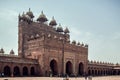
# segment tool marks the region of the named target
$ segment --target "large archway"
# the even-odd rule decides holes
[[[14,70],[13,75],[16,76],[20,76],[20,71],[18,66],[14,67]]]
[[[88,70],[88,74],[91,75],[91,70]]]
[[[23,67],[23,76],[28,76],[28,68],[27,67]]]
[[[100,70],[98,70],[98,75],[102,75],[100,73]]]
[[[96,77],[98,74],[96,69],[95,72]]]
[[[79,69],[78,74],[81,76],[85,75],[84,74],[84,68],[83,63],[80,63],[79,65]]]
[[[53,75],[57,75],[58,73],[58,68],[56,60],[51,60],[50,64],[50,68],[52,72]]]
[[[10,76],[11,75],[11,71],[9,66],[5,66],[4,69],[4,75],[6,76]]]
[[[92,75],[94,75],[94,70],[92,70]]]
[[[120,75],[120,69],[118,72],[118,75]]]
[[[35,74],[35,68],[33,67],[31,67],[30,72],[33,77]]]
[[[69,60],[66,64],[66,73],[67,75],[71,75],[73,72],[73,67],[71,62]]]

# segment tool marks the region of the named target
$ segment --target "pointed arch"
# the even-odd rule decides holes
[[[10,76],[11,75],[11,71],[9,66],[5,66],[4,69],[4,75],[6,76]]]
[[[31,67],[30,72],[33,77],[35,74],[35,68],[33,67]]]
[[[84,74],[84,66],[82,62],[80,64],[79,62],[79,67],[78,71],[79,69],[78,74],[81,76],[85,75]]]
[[[71,62],[69,60],[66,64],[66,74],[68,74],[70,76],[73,72],[73,66]]]
[[[23,76],[28,76],[28,69],[25,65],[25,67],[23,67]]]
[[[88,74],[91,75],[91,70],[88,70]]]
[[[14,69],[13,75],[16,76],[20,76],[20,70],[18,66],[15,66]]]
[[[52,72],[53,75],[57,75],[58,73],[58,68],[57,61],[53,59],[53,60],[50,61],[50,68]]]

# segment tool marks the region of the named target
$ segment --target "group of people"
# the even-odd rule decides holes
[[[4,77],[4,73],[0,73],[0,77]]]
[[[92,80],[92,76],[89,76],[85,75],[85,80]]]

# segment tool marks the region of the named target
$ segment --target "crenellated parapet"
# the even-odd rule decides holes
[[[93,60],[89,61],[88,60],[88,64],[99,65],[103,65],[114,66],[115,64],[108,62],[95,61],[91,61]]]
[[[31,10],[29,8],[29,11],[25,13],[24,13],[21,15],[19,15],[19,29],[22,34],[19,34],[19,38],[21,39],[23,39],[19,41],[22,41],[22,43],[19,42],[19,44],[23,45],[23,47],[20,47],[24,49],[23,50],[21,49],[21,50],[23,54],[25,50],[31,49],[36,47],[45,46],[56,49],[62,49],[63,47],[63,43],[64,45],[65,51],[71,51],[79,53],[88,53],[87,50],[88,50],[88,46],[89,45],[78,42],[74,41],[76,40],[70,41],[70,37],[69,33],[70,33],[69,29],[66,27],[67,28],[63,28],[61,24],[57,25],[57,23],[54,17],[52,17],[52,20],[48,23],[50,24],[47,24],[48,20],[46,16],[43,12],[43,10],[40,15],[37,19],[38,20],[33,20],[34,16]],[[25,40],[23,41],[22,40],[23,40]]]
[[[0,54],[4,54],[4,49],[2,47],[0,50]]]
[[[18,55],[15,55],[14,51],[12,50],[14,49],[11,50],[9,54],[5,54],[5,52],[3,48],[1,48],[0,51],[0,56],[5,56],[14,57],[18,57]]]

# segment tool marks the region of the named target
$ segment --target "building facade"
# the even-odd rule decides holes
[[[61,25],[57,25],[57,23],[53,16],[52,20],[51,20],[48,25],[48,20],[44,13],[42,11],[41,13],[37,20],[33,20],[34,16],[31,10],[29,8],[29,11],[18,16],[18,56],[14,56],[13,51],[10,53],[11,54],[6,56],[2,53],[4,53],[2,49],[0,51],[1,54],[0,59],[0,64],[2,67],[0,71],[0,73],[4,73],[7,76],[17,76],[15,75],[24,76],[30,76],[34,75],[41,76],[49,76],[49,74],[52,74],[54,76],[62,75],[62,76],[66,74],[70,76],[75,76],[91,75],[101,75],[105,72],[102,72],[102,70],[98,71],[104,67],[105,67],[106,74],[113,70],[114,73],[114,69],[118,74],[120,70],[120,66],[116,66],[118,67],[115,70],[115,66],[107,64],[108,65],[100,65],[103,63],[97,64],[93,64],[93,63],[88,61],[88,46],[89,45],[78,42],[78,43],[75,41],[70,42],[70,40],[69,29],[67,28],[63,29]],[[10,71],[7,74],[6,70]],[[112,71],[110,74],[112,75]]]
[[[78,45],[77,46],[76,41],[72,41],[74,42],[70,43],[70,37],[68,28],[67,27],[64,31],[60,24],[58,25],[60,26],[56,26],[57,24],[54,18],[53,17],[49,24],[50,25],[46,24],[47,20],[47,19],[43,12],[42,11],[39,17],[36,22],[34,21],[33,20],[33,13],[30,11],[26,12],[28,13],[21,15],[23,16],[19,16],[19,48],[18,53],[19,51],[19,56],[27,58],[38,59],[39,66],[41,66],[42,74],[44,75],[48,73],[50,72],[48,71],[52,71],[53,75],[61,74],[65,74],[67,73],[69,75],[76,74],[82,75],[87,72],[88,51],[88,45],[86,45],[78,43]],[[25,16],[28,15],[29,17],[29,18]]]

